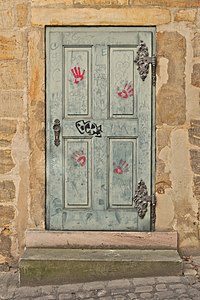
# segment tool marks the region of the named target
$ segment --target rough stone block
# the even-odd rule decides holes
[[[102,6],[100,7],[109,6],[125,6],[129,4],[129,1],[127,0],[74,0],[74,4],[76,5],[89,6]]]
[[[32,227],[43,228],[44,219],[45,213],[45,187],[44,180],[45,178],[44,169],[41,171],[40,169],[38,172],[37,168],[40,168],[45,165],[43,161],[43,163],[38,162],[35,166],[35,171],[34,168],[34,164],[32,160],[31,162],[31,178],[30,176],[31,183],[30,187],[31,201],[30,207],[31,213],[31,218],[30,222],[32,222],[31,225]],[[35,177],[41,176],[41,172],[43,174],[43,181],[41,185],[40,181]],[[35,155],[35,161],[37,160],[38,156]]]
[[[170,137],[172,129],[171,127],[167,126],[162,126],[162,127],[157,129],[156,133],[157,141],[157,149],[159,153],[162,149],[170,144]]]
[[[0,202],[10,202],[14,200],[15,196],[15,186],[13,181],[6,180],[4,181],[0,181]]]
[[[131,4],[134,5],[148,5],[153,6],[170,7],[199,7],[199,0],[131,0]]]
[[[5,257],[3,262],[2,263],[5,264],[4,267],[8,266],[9,257],[11,256],[11,241],[10,236],[5,236],[2,234],[0,234],[0,253]],[[0,266],[1,266],[1,254],[0,256]],[[0,221],[1,223],[1,218]],[[1,271],[1,268],[0,269]]]
[[[11,154],[11,150],[0,150],[0,174],[3,174],[8,172],[12,170],[12,169],[15,165],[12,158]]]
[[[10,205],[8,206],[0,205],[0,227],[2,227],[6,224],[13,220],[15,216],[15,211],[14,207]]]
[[[195,22],[197,11],[198,10],[192,9],[188,9],[184,10],[180,10],[176,13],[175,17],[175,21],[179,22],[183,21],[188,22]]]
[[[0,119],[0,146],[5,147],[10,146],[11,144],[11,142],[17,130],[17,121],[13,120]]]
[[[185,39],[182,35],[177,32],[163,32],[157,34],[158,56],[158,60],[160,57],[164,57],[168,59],[168,79],[167,83],[162,85],[162,86],[159,90],[157,97],[157,124],[178,125],[184,125],[186,118],[186,107],[185,84],[185,65],[186,47],[186,43]],[[176,72],[174,71],[176,68]]]
[[[135,293],[139,293],[152,292],[153,288],[152,286],[139,286],[141,287],[137,287],[136,286]]]
[[[159,299],[163,299],[161,300],[168,299],[172,299],[174,297],[174,293],[171,291],[159,291],[161,292],[157,292],[156,295],[158,298]]]
[[[43,31],[39,30],[34,30],[29,33],[28,39],[28,43],[30,62],[29,76],[30,80],[29,85],[29,94],[32,102],[33,101],[44,101],[44,96],[43,87],[45,78],[44,73],[44,59],[43,55],[44,51],[44,40]]]
[[[193,186],[194,193],[198,200],[200,200],[200,176],[195,176],[193,181],[194,183],[194,188]]]
[[[191,81],[192,85],[200,88],[200,64],[198,63],[199,64],[194,64],[193,69],[193,73],[191,75]]]
[[[1,30],[6,30],[10,29],[14,27],[14,15],[12,3],[10,6],[9,3],[6,5],[5,6],[6,2],[5,4],[6,1],[4,1],[3,6],[0,2],[0,26]]]
[[[24,87],[25,71],[24,73],[25,65],[20,61],[10,61],[8,62],[0,62],[0,89],[8,90],[11,89],[23,89]]]
[[[147,278],[134,278],[132,282],[134,283],[132,284],[136,287],[139,286],[150,285],[154,285],[156,281],[154,277],[149,277]]]
[[[28,15],[28,4],[24,3],[20,4],[19,3],[16,7],[17,17],[17,24],[19,27],[23,27],[27,25]]]
[[[192,169],[194,173],[200,175],[200,151],[195,149],[191,149],[193,150],[190,150],[191,164]]]
[[[156,133],[157,141],[157,152],[156,150],[157,156],[157,163],[156,182],[156,192],[159,194],[165,194],[165,190],[172,187],[172,183],[169,176],[169,171],[166,172],[166,164],[159,156],[162,150],[170,145],[170,138],[172,130],[171,126],[165,126],[165,125],[157,129]]]
[[[35,138],[36,144],[39,150],[44,151],[45,151],[45,130],[40,130],[35,134]]]
[[[193,49],[193,53],[194,57],[199,57],[200,55],[200,33],[196,32],[194,37],[192,41]]]
[[[42,6],[55,5],[55,6],[59,4],[62,4],[68,6],[73,6],[73,0],[32,0],[31,3],[32,6]]]
[[[32,19],[31,21],[33,26],[42,27],[46,25],[99,25],[146,25],[144,26],[152,25],[156,25],[169,23],[171,19],[171,15],[168,9],[152,8],[145,7],[139,8],[140,7],[130,8],[103,8],[99,10],[91,8],[71,8],[67,9],[59,8],[44,8],[32,7]]]
[[[11,33],[7,32],[5,33],[1,33],[0,36],[0,60],[4,60],[21,59],[23,58],[23,35],[20,33]]]
[[[31,209],[32,213],[31,216],[34,225],[40,226],[43,222],[44,218],[44,210],[45,205],[44,201],[45,197],[45,176],[44,172],[45,168],[45,161],[44,152],[45,142],[43,125],[44,119],[44,104],[41,100],[36,102],[37,98],[33,97],[32,104],[30,111],[30,123],[31,125],[29,131],[31,139],[31,148],[32,154],[30,162],[30,169],[31,191],[30,189],[31,195]],[[35,89],[32,89],[32,93],[31,96],[37,95],[41,95],[39,90],[35,87]],[[37,129],[40,128],[40,130]]]
[[[7,262],[6,257],[5,257],[2,255],[0,255],[0,265],[3,264],[5,264]]]
[[[35,102],[32,101],[32,107],[31,105],[33,117],[35,121],[36,120],[39,123],[43,122],[45,117],[45,103],[43,101],[39,101]],[[35,129],[38,130],[38,127]],[[42,130],[42,127],[41,128]]]
[[[189,133],[189,140],[191,144],[195,145],[200,147],[200,120],[191,120],[190,125],[191,123],[191,126],[188,131]]]
[[[23,92],[17,91],[9,92],[11,91],[3,91],[1,92],[0,93],[1,104],[0,107],[0,116],[3,117],[18,118],[22,117],[23,111]]]

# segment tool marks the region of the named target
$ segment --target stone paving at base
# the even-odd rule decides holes
[[[82,299],[93,300],[97,299],[104,300],[152,300],[166,300],[170,299],[177,300],[200,300],[200,256],[195,258],[187,257],[183,257],[183,276],[154,277],[125,279],[108,281],[91,282],[85,283],[71,284],[52,286],[22,287],[19,286],[19,272],[16,270],[12,270],[8,272],[0,272],[0,300],[31,300],[35,299],[40,300],[84,300]]]
[[[177,299],[186,300],[200,300],[200,283],[199,278],[193,275],[187,276],[179,276],[159,277],[143,278],[125,279],[108,281],[74,284],[69,284],[57,286],[19,287],[19,273],[16,271],[12,271],[8,272],[0,272],[0,300],[29,300],[33,299],[42,300],[70,300],[68,299],[77,300],[85,299],[90,300],[98,299],[103,300],[125,300],[123,299],[131,300],[147,299],[159,300],[170,299],[179,300]]]

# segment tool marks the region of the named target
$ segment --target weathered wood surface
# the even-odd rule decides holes
[[[152,56],[152,38],[154,30],[127,28],[94,29],[88,28],[47,28],[47,188],[47,228],[57,230],[73,230],[150,231],[150,208],[143,219],[139,219],[133,199],[138,182],[142,179],[147,186],[148,192],[152,194],[152,88],[150,75],[142,82],[134,61],[140,41],[144,40],[149,49],[149,55]],[[56,147],[54,143],[53,122],[58,118],[61,124],[60,145]]]

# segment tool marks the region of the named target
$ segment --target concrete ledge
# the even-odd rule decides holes
[[[85,232],[55,231],[28,231],[26,234],[26,248],[85,248],[124,249],[163,249],[168,250],[177,249],[177,232],[149,232],[151,233],[143,232],[91,232],[83,231]]]
[[[45,249],[34,248],[30,249],[27,249],[23,257],[20,262],[20,284],[29,286],[40,285],[47,285],[96,281],[138,277],[157,276],[173,276],[182,274],[182,262],[176,250],[117,250],[91,249]]]

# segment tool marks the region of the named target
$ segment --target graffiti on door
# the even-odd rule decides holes
[[[76,151],[74,152],[73,153],[71,157],[75,162],[78,162],[76,163],[82,167],[85,166],[87,158],[86,160],[86,157],[84,153],[84,150],[79,151],[81,152]]]
[[[78,83],[84,79],[85,71],[86,70],[83,70],[82,74],[79,66],[78,69],[75,67],[72,69],[71,70],[71,71],[74,77],[74,83],[76,84],[80,84]]]
[[[124,173],[129,171],[128,166],[128,162],[127,164],[126,160],[121,159],[118,165],[115,161],[113,164],[115,167],[113,171],[115,173],[119,175],[124,174]]]
[[[118,92],[118,96],[121,98],[124,98],[125,99],[129,97],[133,96],[133,89],[131,84],[130,83],[126,83],[123,88],[122,88],[120,92]]]
[[[89,121],[80,120],[75,123],[76,127],[78,130],[80,134],[84,134],[85,133],[89,135],[92,135],[96,137],[102,137],[101,133],[103,132],[102,129],[102,125],[99,125],[99,127],[96,123]]]

